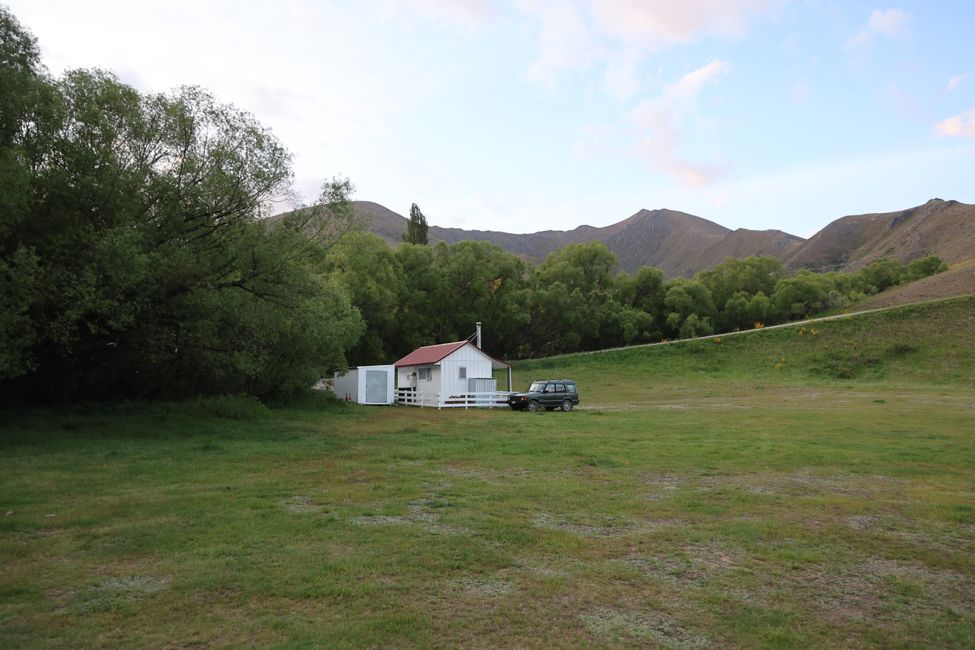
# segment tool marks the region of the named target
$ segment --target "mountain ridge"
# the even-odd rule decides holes
[[[946,201],[936,198],[921,205],[899,211],[845,216],[833,221],[810,238],[803,247],[784,261],[789,269],[807,268],[818,271],[853,271],[883,256],[906,261],[927,255],[936,254],[950,264],[975,258],[975,206],[952,200]]]
[[[562,246],[597,241],[604,243],[620,259],[620,268],[631,273],[643,266],[659,267],[668,277],[687,276],[712,268],[728,257],[740,258],[755,255],[769,255],[778,258],[792,271],[805,268],[817,271],[852,271],[884,256],[904,261],[935,253],[950,264],[975,258],[975,206],[952,200],[932,199],[922,205],[895,212],[843,216],[835,220],[808,239],[779,230],[730,229],[702,217],[671,209],[642,209],[615,223],[602,227],[582,225],[570,230],[548,230],[531,233],[512,233],[490,230],[471,230],[429,225],[429,242],[455,243],[465,240],[489,241],[512,253],[537,263]],[[377,203],[368,201],[353,201],[355,212],[369,223],[366,228],[393,246],[401,242],[409,219]]]

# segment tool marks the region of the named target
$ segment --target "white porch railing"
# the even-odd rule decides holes
[[[442,399],[440,393],[418,393],[409,388],[399,388],[396,393],[397,397],[396,401],[400,404],[424,407],[447,408],[487,408],[508,407],[507,399],[511,391],[474,392],[452,395]]]

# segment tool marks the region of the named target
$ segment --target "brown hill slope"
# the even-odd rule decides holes
[[[573,242],[565,239],[565,233],[558,231],[535,232],[530,235],[515,234],[496,231],[467,230],[429,225],[428,236],[431,243],[441,242],[454,243],[465,240],[489,241],[498,245],[510,252],[538,261],[557,248]],[[407,226],[408,219],[376,203],[365,201],[354,201],[356,213],[367,219],[367,229],[381,237],[392,246],[401,242]]]
[[[715,223],[686,213],[663,209],[650,211],[643,209],[617,225],[616,232],[601,240],[619,257],[622,268],[631,272],[642,266],[654,266],[661,269],[669,276],[693,274],[693,267],[701,268],[708,261],[698,259],[701,251],[718,243],[726,237],[729,230]]]
[[[622,269],[632,272],[643,266],[653,266],[661,269],[669,276],[689,276],[720,263],[726,257],[746,257],[750,255],[774,255],[782,257],[793,252],[805,240],[780,231],[730,230],[708,220],[678,211],[662,209],[653,211],[641,210],[623,221],[605,227],[581,226],[569,231],[544,231],[526,234],[516,234],[494,231],[468,230],[430,226],[428,234],[430,241],[453,243],[464,240],[490,241],[509,251],[538,263],[552,251],[569,244],[600,241],[619,257]],[[357,212],[370,221],[369,229],[392,245],[400,242],[406,229],[407,219],[374,202],[358,201],[354,203]]]
[[[662,269],[668,277],[691,275],[713,267],[728,257],[742,258],[752,255],[771,255],[783,260],[789,269],[809,268],[817,271],[855,270],[880,257],[890,257],[904,261],[935,253],[951,264],[975,258],[975,206],[952,201],[934,199],[923,205],[899,212],[848,216],[834,221],[808,240],[777,230],[754,231],[746,229],[730,230],[718,224],[690,214],[666,209],[642,210],[619,222],[605,227],[582,226],[566,231],[553,230],[523,234],[429,226],[430,242],[488,241],[534,262],[539,262],[553,251],[568,244],[601,241],[619,257],[621,269],[632,272],[644,265]],[[367,228],[393,246],[399,243],[406,229],[407,219],[377,203],[357,200],[354,205],[357,212],[367,220]]]
[[[819,271],[841,270],[853,271],[879,258],[886,257],[906,261],[934,253],[951,264],[975,257],[975,206],[952,201],[933,199],[923,205],[898,212],[847,216],[830,223],[784,261],[789,269],[807,268]]]
[[[953,265],[948,271],[924,278],[908,284],[896,286],[850,307],[848,311],[895,306],[967,294],[975,294],[975,258],[964,262]]]

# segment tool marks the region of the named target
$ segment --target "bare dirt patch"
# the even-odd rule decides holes
[[[857,515],[846,518],[846,525],[852,530],[861,532],[876,529],[880,523],[880,517],[873,515]]]
[[[356,517],[351,520],[353,524],[365,526],[400,525],[418,526],[426,532],[441,535],[466,535],[471,533],[467,527],[449,525],[440,521],[439,513],[429,511],[436,502],[431,499],[421,499],[408,504],[408,514],[402,515],[369,515]]]
[[[703,586],[716,577],[737,567],[739,562],[734,552],[715,544],[687,545],[680,553],[663,553],[649,556],[645,555],[630,555],[618,561],[637,569],[652,579],[677,584]]]
[[[596,525],[580,523],[576,523],[569,519],[547,514],[541,514],[532,521],[532,525],[537,528],[568,532],[583,537],[591,538],[600,537],[615,537],[635,532],[636,526],[630,522],[609,522],[605,525]]]
[[[965,576],[953,571],[933,569],[920,563],[898,561],[879,558],[871,558],[857,563],[851,563],[831,572],[808,570],[799,575],[795,584],[808,600],[830,617],[857,619],[897,618],[900,606],[897,596],[905,591],[911,593],[910,609],[939,613],[955,604],[971,602],[974,584]]]
[[[663,519],[635,521],[607,518],[603,520],[596,519],[591,515],[554,515],[545,513],[538,516],[531,522],[535,528],[567,532],[584,538],[611,538],[654,531],[684,524],[684,520],[672,519]]]
[[[657,611],[648,612],[626,611],[610,608],[602,608],[589,613],[580,615],[581,620],[593,635],[612,642],[620,642],[627,639],[643,640],[658,647],[669,648],[704,648],[710,644],[706,636],[689,630],[682,626],[673,618],[665,613]]]
[[[491,483],[498,483],[531,476],[531,472],[526,469],[514,467],[499,469],[476,469],[447,466],[439,469],[440,472],[454,477]]]
[[[100,590],[139,595],[151,594],[160,591],[165,588],[171,583],[171,576],[166,576],[159,578],[148,576],[120,576],[106,579],[96,588]]]
[[[685,482],[684,478],[670,474],[647,473],[638,476],[637,479],[643,484],[651,488],[651,490],[645,494],[644,498],[650,501],[659,501],[667,499],[675,495],[680,489]]]
[[[510,581],[499,578],[472,576],[466,576],[454,580],[453,584],[460,588],[465,592],[472,595],[493,598],[505,596],[511,593],[514,588],[514,584]]]
[[[111,610],[119,603],[148,597],[169,587],[172,581],[172,576],[127,575],[109,577],[94,585],[81,589],[70,588],[66,587],[47,591],[46,596],[57,605],[53,611],[58,614],[77,613],[85,614]]]
[[[323,507],[314,503],[310,497],[305,495],[294,495],[282,501],[282,507],[289,512],[297,514],[311,514],[321,512]]]

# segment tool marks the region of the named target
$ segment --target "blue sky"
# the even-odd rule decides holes
[[[105,67],[143,91],[164,91],[185,83],[206,86],[222,99],[254,113],[295,155],[296,187],[309,202],[324,178],[339,174],[351,177],[360,199],[376,201],[404,215],[417,202],[431,224],[519,232],[614,223],[645,207],[683,210],[733,228],[777,228],[806,237],[841,215],[904,209],[936,197],[975,203],[975,1],[877,3],[821,0],[560,0],[361,0],[356,2],[179,0],[139,3],[129,1],[5,0],[12,11],[38,37],[48,67],[55,74],[72,67]]]

